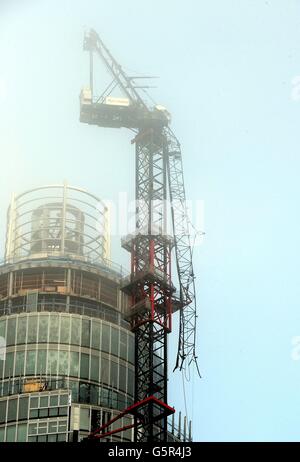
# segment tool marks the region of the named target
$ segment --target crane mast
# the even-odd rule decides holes
[[[134,438],[136,442],[167,441],[167,417],[175,411],[168,404],[167,386],[168,376],[168,355],[167,338],[172,329],[172,315],[174,311],[180,310],[180,321],[178,351],[176,367],[182,368],[185,361],[189,363],[195,359],[195,329],[196,311],[194,277],[183,178],[180,145],[169,127],[169,114],[157,107],[150,108],[140,96],[134,84],[134,79],[128,76],[111,54],[95,31],[91,30],[84,38],[84,49],[90,51],[90,89],[86,89],[81,92],[81,106],[80,121],[104,127],[119,128],[124,127],[134,130],[136,135],[132,142],[135,146],[135,173],[136,223],[135,232],[122,239],[122,247],[131,254],[131,275],[123,280],[121,289],[128,295],[130,302],[127,318],[135,335],[135,404],[122,412],[119,417],[127,413],[133,415]],[[113,78],[112,82],[95,101],[93,93],[93,53],[98,54],[106,66]],[[173,248],[175,248],[177,270],[180,288],[180,298],[176,297],[171,275],[171,257]],[[169,195],[171,200],[171,212],[174,236],[167,235],[166,225],[167,213],[166,205]],[[91,437],[101,437],[109,433],[109,425],[113,422],[109,422],[93,433]],[[122,91],[125,99],[115,99],[111,105],[110,95],[115,87]]]

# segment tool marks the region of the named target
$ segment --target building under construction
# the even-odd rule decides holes
[[[133,408],[135,401],[135,337],[128,314],[130,303],[128,275],[117,265],[110,262],[109,221],[107,208],[99,198],[85,191],[65,184],[36,188],[13,197],[8,212],[5,256],[0,271],[0,442],[34,442],[79,441],[96,433],[99,441],[134,441],[134,415],[123,410]],[[191,425],[179,417],[175,426],[173,413],[167,420],[168,440],[191,441]]]

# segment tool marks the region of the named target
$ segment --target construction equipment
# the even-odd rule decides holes
[[[94,30],[90,30],[84,37],[84,49],[90,52],[90,86],[82,90],[80,96],[80,121],[86,123],[102,127],[119,128],[124,127],[135,131],[135,136],[131,143],[135,145],[136,230],[134,234],[126,237],[122,240],[122,247],[131,253],[131,276],[123,281],[122,289],[129,297],[131,302],[127,317],[135,334],[135,404],[122,412],[118,418],[126,414],[133,414],[135,441],[167,441],[167,416],[175,411],[167,403],[167,354],[167,335],[172,331],[172,313],[178,310],[180,314],[178,352],[175,368],[182,369],[193,361],[197,364],[195,349],[196,319],[195,277],[193,269],[191,245],[183,175],[181,150],[179,142],[170,128],[170,113],[161,105],[150,106],[137,90],[144,87],[135,84],[137,77],[128,76]],[[93,91],[93,60],[94,52],[101,58],[112,77],[112,81],[100,96],[96,98]],[[171,277],[171,256],[173,247],[175,251],[179,287],[178,298]],[[173,237],[166,234],[167,199],[170,199],[173,230]],[[110,434],[109,427],[115,418],[89,436],[92,438],[101,438]],[[111,94],[116,88],[122,93],[122,97],[115,97]]]

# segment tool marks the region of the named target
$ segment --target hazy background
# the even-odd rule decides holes
[[[116,200],[120,191],[127,191],[133,198],[134,152],[130,142],[132,135],[126,130],[101,129],[79,123],[79,90],[89,82],[88,55],[82,51],[83,28],[94,27],[127,72],[159,75],[158,88],[151,93],[158,103],[165,105],[173,115],[172,127],[182,144],[188,198],[205,200],[205,241],[194,251],[199,305],[198,342],[199,361],[203,378],[187,384],[187,416],[193,419],[194,439],[198,441],[231,440],[299,440],[300,392],[300,363],[291,359],[291,338],[300,334],[299,285],[299,192],[299,131],[300,101],[292,99],[292,79],[300,74],[300,0],[163,0],[109,0],[104,1],[68,0],[0,0],[0,250],[3,255],[6,212],[11,193],[48,183],[60,183],[66,178],[71,185],[82,187],[103,198]],[[185,413],[181,376],[170,374],[169,403]],[[126,265],[129,257],[114,238],[112,259]],[[175,358],[175,339],[173,334],[170,354],[172,366]],[[101,87],[101,68],[99,64],[97,85]]]

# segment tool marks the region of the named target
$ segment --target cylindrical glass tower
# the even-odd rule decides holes
[[[31,190],[14,197],[8,212],[8,219],[5,262],[0,268],[0,336],[5,346],[0,352],[0,441],[66,441],[79,440],[133,402],[134,372],[133,358],[134,350],[133,335],[122,315],[127,303],[125,296],[119,291],[121,270],[109,261],[109,241],[107,208],[100,199],[78,188],[54,185]],[[132,439],[131,430],[113,437],[115,441],[128,441]],[[123,419],[124,426],[130,424],[130,416]]]

